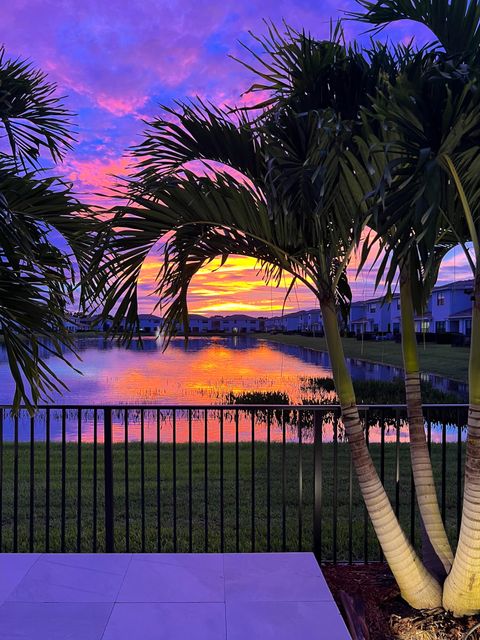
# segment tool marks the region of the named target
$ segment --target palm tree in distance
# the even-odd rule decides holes
[[[31,411],[38,402],[64,386],[46,362],[47,356],[54,355],[69,363],[64,351],[72,351],[72,342],[64,326],[68,303],[72,303],[77,269],[84,278],[84,293],[88,290],[88,270],[94,254],[94,223],[85,215],[80,217],[77,213],[86,210],[73,195],[71,185],[64,181],[50,176],[39,164],[42,152],[55,162],[61,160],[73,143],[71,115],[56,95],[56,86],[47,81],[45,74],[33,68],[29,62],[7,58],[4,48],[0,48],[0,125],[6,141],[6,151],[0,152],[0,327],[10,369],[16,385],[14,403],[16,411],[23,402]],[[68,252],[59,248],[55,233],[60,234],[69,248]]]
[[[269,72],[263,74],[262,88],[272,78],[279,88],[279,99],[261,105],[266,111],[252,123],[246,115],[232,115],[199,102],[189,105],[181,104],[151,124],[141,145],[134,150],[138,167],[129,184],[130,205],[120,209],[111,224],[113,232],[109,248],[113,256],[104,273],[111,289],[106,295],[105,313],[113,312],[117,304],[116,323],[118,327],[125,314],[133,325],[137,314],[137,284],[142,263],[157,241],[163,239],[164,263],[158,277],[157,292],[166,308],[166,329],[171,335],[178,320],[188,327],[187,292],[194,275],[207,263],[220,255],[223,263],[231,252],[256,257],[265,280],[278,279],[284,270],[307,286],[319,299],[337,393],[358,479],[375,531],[405,599],[419,609],[441,605],[441,587],[420,562],[397,520],[368,451],[339,332],[337,309],[347,307],[351,297],[345,270],[367,220],[364,196],[372,189],[372,178],[356,154],[355,136],[359,133],[360,110],[379,81],[382,67],[374,51],[370,59],[354,47],[346,47],[336,38],[323,43],[288,29],[285,38],[273,29],[268,42]],[[305,66],[315,66],[318,84],[314,108],[301,85]],[[284,97],[284,77],[290,78],[300,97],[297,104]],[[209,173],[201,178],[188,170],[188,162],[201,161]],[[386,56],[386,49],[378,49],[378,56]]]

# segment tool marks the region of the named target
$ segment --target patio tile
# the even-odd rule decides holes
[[[100,640],[105,629],[113,605],[96,603],[32,603],[6,602],[0,608],[0,639],[5,640],[67,640]]]
[[[129,554],[110,555],[106,554],[45,554],[39,559],[11,593],[7,600],[23,602],[111,602],[115,601],[131,557]]]
[[[190,640],[226,640],[225,618],[224,603],[119,603],[115,605],[106,630],[102,640],[131,640],[136,637],[145,640],[178,640],[186,638]]]
[[[34,554],[2,553],[0,556],[0,604],[5,600],[26,574],[35,562],[40,558],[40,554]]]
[[[350,636],[335,604],[330,602],[237,602],[227,602],[226,606],[227,628],[228,640],[304,640],[349,640]]]
[[[125,576],[117,601],[123,602],[224,602],[223,556],[216,554],[140,554],[134,556]]]
[[[312,553],[259,553],[257,554],[226,554],[224,560],[226,601],[292,601],[296,602],[317,601],[332,601],[332,596],[323,576]]]
[[[48,554],[42,554],[42,560],[47,560],[59,564],[73,567],[89,569],[96,571],[118,574],[123,576],[132,558],[133,554],[119,553],[113,553],[109,554],[101,553],[52,553]]]

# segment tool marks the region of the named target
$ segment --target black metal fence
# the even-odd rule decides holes
[[[16,417],[9,406],[0,407],[0,551],[95,552],[196,552],[313,550],[319,561],[346,562],[377,560],[383,558],[360,495],[337,406],[217,406],[88,406],[61,405],[40,407],[33,418],[23,409]],[[397,514],[414,545],[419,543],[419,527],[408,448],[408,427],[403,406],[361,406],[365,436],[374,461]],[[460,524],[463,475],[464,438],[467,413],[466,405],[425,405],[425,426],[438,488],[441,510],[450,537],[455,540]]]

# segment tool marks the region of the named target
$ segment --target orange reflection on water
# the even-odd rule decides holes
[[[170,404],[215,404],[223,402],[229,393],[256,392],[282,392],[287,394],[292,404],[301,402],[301,377],[306,376],[330,377],[330,370],[315,364],[306,363],[293,356],[280,352],[264,341],[247,342],[240,338],[230,340],[228,346],[222,338],[211,337],[207,340],[191,338],[186,352],[182,339],[174,340],[166,351],[162,352],[159,344],[149,338],[145,340],[145,350],[134,349],[130,350],[118,349],[108,355],[104,370],[100,362],[95,373],[97,379],[96,398],[105,398],[101,402],[143,404],[153,403]],[[88,355],[84,352],[81,356],[86,360]]]

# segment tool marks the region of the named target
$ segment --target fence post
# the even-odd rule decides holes
[[[111,408],[104,408],[104,472],[105,494],[105,549],[107,553],[114,553],[114,509],[113,486],[113,467],[112,444],[112,412]]]
[[[321,549],[322,545],[322,414],[317,408],[314,412],[314,524],[313,530],[314,546],[314,553],[318,563],[320,563],[322,553]]]

